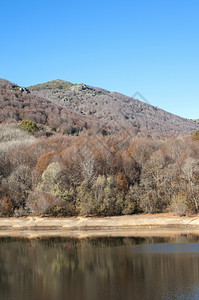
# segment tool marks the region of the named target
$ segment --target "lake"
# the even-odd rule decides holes
[[[25,300],[34,299],[38,300],[65,299],[73,300],[78,299],[84,300],[125,299],[199,299],[199,237],[187,234],[169,238],[151,237],[143,238],[139,237],[101,238],[88,238],[84,239],[68,238],[37,238],[33,239],[17,238],[0,238],[0,299],[14,299]]]

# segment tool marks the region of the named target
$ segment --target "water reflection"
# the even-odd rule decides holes
[[[180,299],[199,299],[199,237],[189,235],[183,235],[176,238],[106,238],[86,239],[82,240],[66,238],[53,238],[28,240],[24,239],[4,238],[0,239],[0,299],[36,299],[40,300],[63,299],[79,299],[83,300],[108,299]]]

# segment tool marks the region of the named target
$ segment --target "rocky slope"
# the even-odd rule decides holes
[[[74,84],[61,80],[54,80],[49,82],[29,87],[27,88],[36,96],[47,99],[52,102],[68,108],[85,116],[90,116],[104,121],[110,124],[116,124],[123,127],[133,127],[143,131],[174,135],[183,134],[181,135],[189,134],[198,129],[199,127],[196,121],[185,119],[148,104],[122,94],[108,91],[104,89],[90,86],[83,84]]]
[[[46,83],[33,86],[27,88],[16,85],[4,79],[0,79],[0,121],[11,120],[13,119],[19,121],[25,119],[30,120],[59,129],[66,133],[76,133],[88,129],[95,133],[100,132],[105,135],[121,131],[136,134],[136,132],[163,134],[169,135],[190,134],[199,128],[198,122],[182,118],[148,104],[116,92],[110,92],[104,89],[93,87],[83,84],[73,84],[69,82],[61,80],[54,80]]]

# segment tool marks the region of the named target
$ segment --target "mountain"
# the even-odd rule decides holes
[[[198,129],[199,129],[199,125],[194,120],[190,120],[180,117],[148,104],[135,99],[116,92],[111,92],[107,90],[83,84],[75,84],[62,80],[57,79],[41,84],[28,87],[33,95],[47,99],[52,103],[56,104],[81,114],[81,115],[104,121],[108,124],[115,124],[124,128],[129,127],[137,128],[138,130],[172,135],[176,135],[180,134],[184,135],[189,134]]]
[[[21,87],[8,81],[4,79],[0,79],[0,122],[12,120],[20,121],[23,120],[30,120],[40,124],[46,125],[50,127],[55,129],[59,129],[63,132],[70,134],[71,133],[77,133],[80,131],[94,127],[93,121],[90,117],[86,117],[75,111],[62,105],[57,104],[31,92],[27,88]],[[95,122],[95,126],[102,127],[101,123],[97,120],[99,122]]]
[[[83,84],[75,84],[59,79],[29,87],[21,87],[4,79],[0,79],[0,122],[11,120],[21,121],[22,120],[30,120],[40,124],[46,125],[67,134],[78,134],[82,131],[88,130],[94,133],[101,133],[104,135],[115,133],[119,131],[128,132],[135,134],[139,132],[146,134],[150,133],[168,135],[184,135],[189,134],[199,129],[199,125],[196,121],[185,119],[148,104],[127,96],[115,92],[111,92],[104,89],[90,86]]]
[[[198,193],[199,187],[198,179],[199,151],[198,143],[199,123],[184,119],[147,104],[121,94],[81,84],[73,84],[68,82],[57,80],[27,88],[19,86],[4,79],[0,79],[0,133],[0,217],[12,217],[33,215],[58,216],[70,216],[74,215],[99,216],[130,214],[138,213],[173,212],[183,215],[187,213],[199,213]],[[178,136],[178,134],[189,134],[195,131],[194,136]]]

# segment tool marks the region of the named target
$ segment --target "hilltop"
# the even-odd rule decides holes
[[[197,121],[185,119],[143,102],[116,92],[111,92],[101,88],[89,86],[82,83],[78,84],[74,84],[67,81],[57,79],[45,83],[27,87],[21,87],[4,79],[0,79],[0,121],[11,120],[21,121],[25,119],[29,120],[58,129],[62,132],[69,134],[72,133],[78,134],[82,131],[88,129],[94,133],[100,132],[104,135],[109,135],[121,131],[128,133],[155,134],[161,134],[169,136],[185,135],[190,134],[197,130],[199,126]]]
[[[41,84],[29,87],[27,88],[36,96],[44,98],[56,104],[79,113],[82,115],[96,118],[102,120],[111,125],[118,124],[122,127],[133,127],[140,131],[174,135],[180,134],[185,135],[191,133],[199,128],[197,122],[180,117],[148,104],[116,92],[111,92],[102,88],[94,87],[82,83],[80,84],[75,84],[62,80],[57,79]]]
[[[28,88],[32,91],[39,91],[47,89],[53,90],[54,89],[66,90],[75,85],[76,84],[73,84],[69,82],[63,80],[57,79],[55,80],[53,80],[42,84],[38,84],[33,86],[31,86]]]

